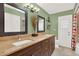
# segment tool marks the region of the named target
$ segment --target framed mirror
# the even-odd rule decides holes
[[[27,32],[27,11],[23,9],[25,8],[19,6],[18,4],[12,3],[7,3],[1,5],[2,6],[3,5],[3,9],[4,7],[3,12],[3,16],[2,14],[3,18],[1,20],[0,18],[0,22],[4,21],[3,22],[0,26],[2,31],[0,32],[0,36],[6,36],[13,35],[22,34],[26,34]]]
[[[37,27],[37,32],[45,32],[45,18],[43,17],[38,15]]]

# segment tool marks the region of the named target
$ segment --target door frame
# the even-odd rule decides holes
[[[59,17],[63,17],[61,16],[59,16],[58,19],[58,41],[59,39],[59,34],[60,36],[59,31]],[[72,42],[72,26],[71,28],[71,42],[70,45]],[[69,17],[71,15],[72,17],[72,14],[70,14],[69,13]],[[67,48],[71,48],[71,46],[70,46]],[[64,15],[64,16],[68,16],[68,15]],[[72,22],[72,20],[70,21]],[[72,23],[70,24],[72,25]],[[72,18],[71,17],[71,19],[72,19]],[[59,42],[60,42],[60,41],[59,40]],[[59,45],[60,45],[60,44],[59,43]],[[63,44],[63,46],[64,46],[64,45]]]

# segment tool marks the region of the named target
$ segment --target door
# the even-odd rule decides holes
[[[65,15],[67,16],[62,16],[58,18],[58,35],[59,45],[62,46],[71,48],[71,44],[72,34],[72,15]]]

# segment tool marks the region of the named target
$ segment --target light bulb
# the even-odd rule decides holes
[[[38,7],[34,7],[34,10],[38,9],[36,8]]]
[[[30,6],[32,9],[34,7],[31,3]]]
[[[37,12],[41,9],[37,8],[36,11]]]
[[[37,11],[41,10],[39,9],[38,7]]]

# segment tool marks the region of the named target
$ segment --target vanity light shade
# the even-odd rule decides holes
[[[37,7],[35,7],[31,9],[33,10],[31,11],[36,12],[37,11]]]
[[[22,6],[26,7],[29,7],[30,3],[27,3]]]
[[[41,9],[38,8],[36,8],[35,12],[37,12]]]
[[[32,4],[28,3],[27,3],[23,5],[25,8],[29,8],[32,12],[38,12],[40,9]]]
[[[31,3],[28,8],[31,9],[34,7]]]
[[[37,11],[40,11],[39,7],[38,9],[37,7]]]
[[[35,12],[37,8],[38,7],[34,7]]]
[[[30,7],[33,8],[35,6],[31,4],[30,3]]]

